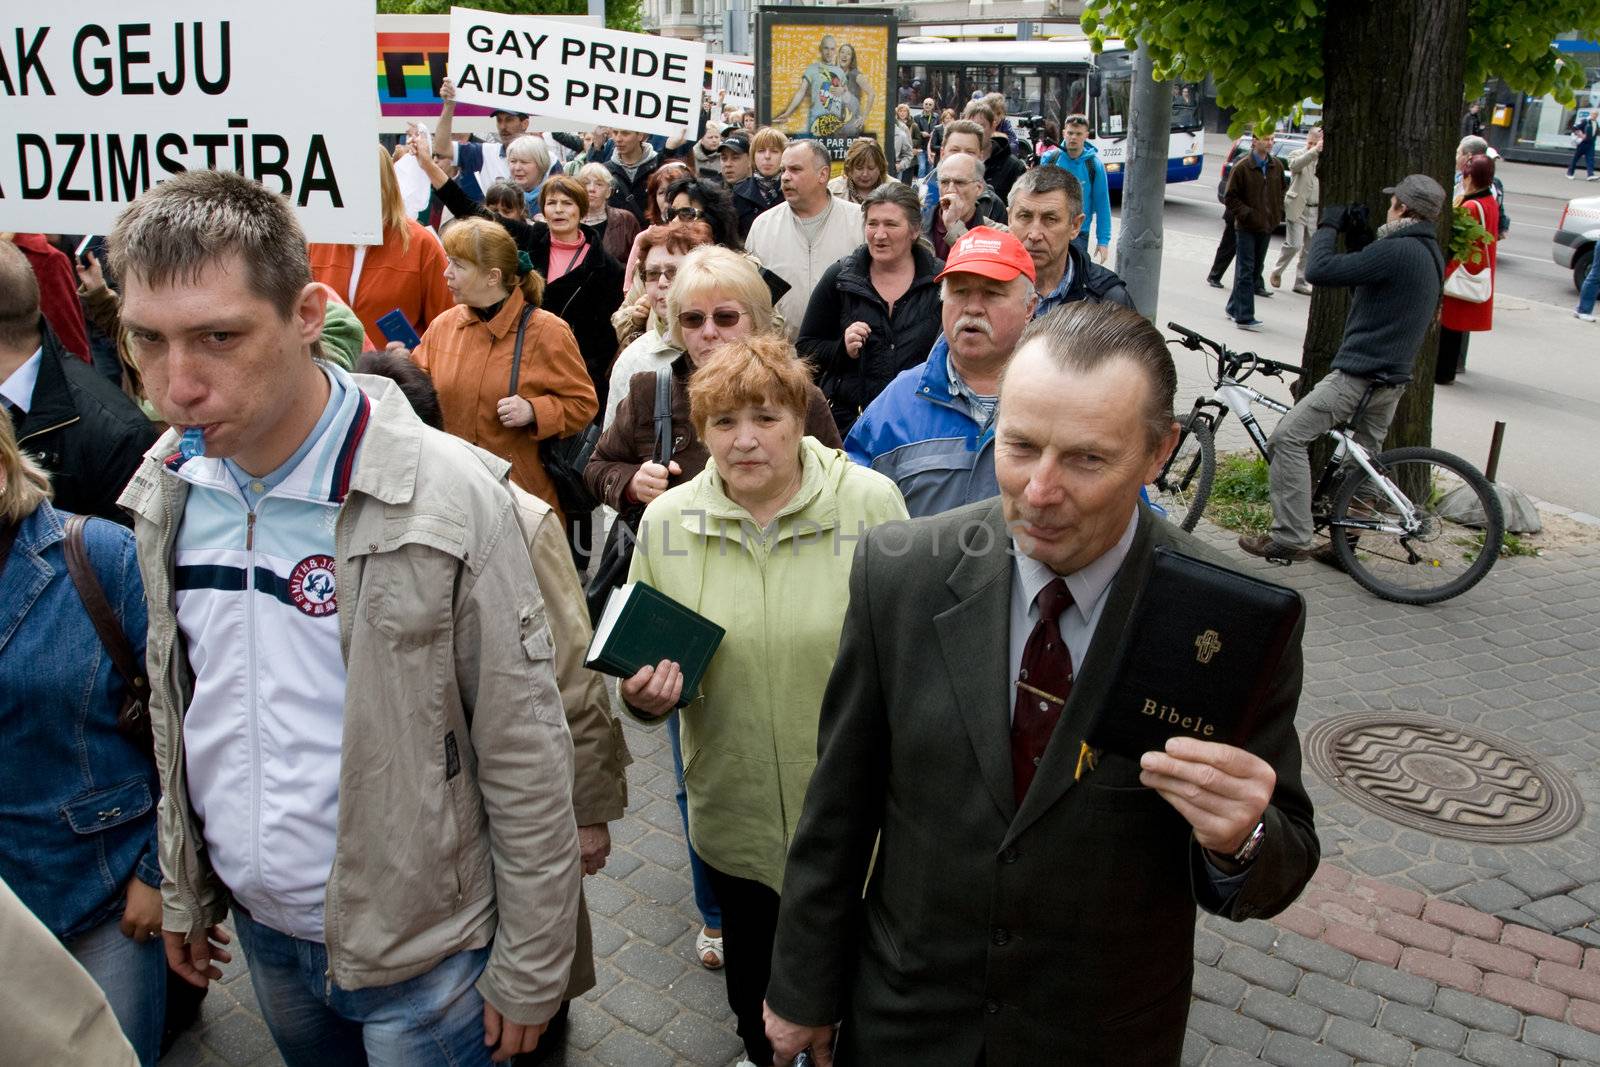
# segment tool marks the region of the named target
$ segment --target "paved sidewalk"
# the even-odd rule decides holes
[[[1375,600],[1343,575],[1311,562],[1285,570],[1241,556],[1224,530],[1202,528],[1248,569],[1294,585],[1308,598],[1307,674],[1299,721],[1302,737],[1337,716],[1366,711],[1476,732],[1547,759],[1573,785],[1568,801],[1583,808],[1573,829],[1536,844],[1493,843],[1493,818],[1454,807],[1457,820],[1486,820],[1463,839],[1418,829],[1353,802],[1308,767],[1305,777],[1317,810],[1325,861],[1303,899],[1275,922],[1228,923],[1206,917],[1197,931],[1195,993],[1184,1063],[1212,1067],[1260,1061],[1291,1067],[1364,1063],[1424,1067],[1466,1063],[1502,1067],[1600,1063],[1600,626],[1600,547],[1554,550],[1543,558],[1503,560],[1477,589],[1443,606],[1408,608]],[[564,1063],[616,1067],[730,1064],[739,1056],[720,978],[695,964],[693,907],[664,734],[629,724],[631,810],[612,830],[615,848],[608,869],[587,881],[599,975],[599,987],[574,1006]],[[162,1065],[279,1064],[259,1018],[245,969],[237,964],[207,1003],[203,1020]],[[1421,763],[1416,735],[1388,764],[1448,788],[1453,771],[1444,762]],[[1488,752],[1485,775],[1498,774],[1508,760],[1479,744],[1467,756]],[[1545,783],[1524,774],[1510,784],[1529,796]]]

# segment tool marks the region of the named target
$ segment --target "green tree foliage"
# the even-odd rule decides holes
[[[579,15],[588,14],[587,0],[471,0],[466,4],[450,0],[377,0],[377,12],[387,14],[449,14],[451,6],[469,6],[475,9],[504,13],[548,15],[557,14]],[[642,8],[640,0],[606,0],[606,25],[613,29],[636,32],[642,31]]]
[[[1113,37],[1138,40],[1150,49],[1159,77],[1199,81],[1212,74],[1221,106],[1237,109],[1231,132],[1236,135],[1255,122],[1269,122],[1289,113],[1304,99],[1324,99],[1323,36],[1325,12],[1336,0],[1091,0],[1080,23],[1098,43]],[[1581,65],[1564,61],[1550,43],[1557,34],[1576,29],[1588,40],[1600,36],[1600,0],[1472,0],[1464,98],[1476,98],[1487,78],[1501,77],[1512,89],[1537,95],[1552,93],[1566,104],[1585,83]]]

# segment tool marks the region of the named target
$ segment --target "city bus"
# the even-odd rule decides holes
[[[1056,129],[1067,115],[1082,113],[1089,119],[1090,139],[1106,168],[1109,188],[1120,190],[1127,156],[1133,64],[1130,52],[1118,41],[1108,41],[1100,54],[1093,53],[1086,37],[1020,41],[953,41],[937,38],[911,38],[897,41],[899,99],[916,109],[930,96],[939,109],[953,108],[958,115],[975,92],[1002,92],[1014,126],[1054,121]],[[1204,161],[1200,84],[1174,81],[1167,183],[1198,180]]]

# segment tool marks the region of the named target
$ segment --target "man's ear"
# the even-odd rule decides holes
[[[309,345],[319,340],[322,334],[328,299],[328,294],[326,288],[314,282],[308,284],[301,290],[292,315],[298,320],[300,333],[303,343]]]

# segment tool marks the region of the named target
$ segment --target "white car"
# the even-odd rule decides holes
[[[1597,243],[1600,239],[1600,196],[1577,198],[1569,201],[1564,209],[1553,238],[1552,257],[1556,265],[1572,270],[1574,289],[1580,289],[1593,260]]]

